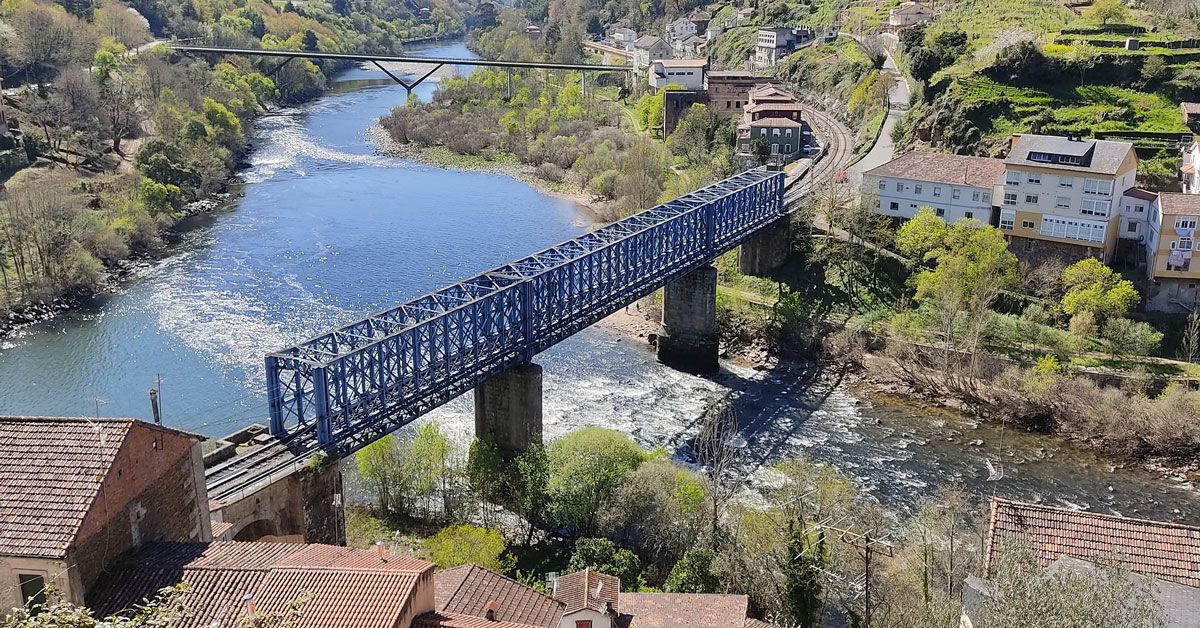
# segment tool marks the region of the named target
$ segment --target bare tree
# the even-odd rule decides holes
[[[1194,311],[1187,317],[1180,346],[1180,351],[1179,355],[1181,359],[1190,362],[1196,359],[1200,354],[1200,311]]]

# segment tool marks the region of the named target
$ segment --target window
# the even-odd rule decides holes
[[[773,130],[773,135],[775,136],[779,136],[780,134],[780,129],[776,128],[774,129]]]
[[[964,217],[970,219],[974,217],[973,212],[969,211],[968,211],[964,213]]]
[[[1143,213],[1144,211],[1144,206],[1139,204],[1140,205],[1135,205],[1134,208],[1135,213]]]
[[[592,628],[592,620],[575,620],[575,628]]]
[[[922,185],[917,184],[919,185],[915,185],[914,190],[915,194],[919,195],[922,194],[922,189],[923,191]]]
[[[1072,188],[1074,181],[1073,177],[1067,176],[1060,176],[1058,179],[1058,186],[1064,188]]]
[[[32,606],[43,606],[46,602],[45,582],[43,576],[38,574],[18,574],[18,578],[21,590],[22,599],[28,604]]]
[[[1088,178],[1090,179],[1085,179],[1084,188],[1084,192],[1087,194],[1092,194],[1107,195],[1111,194],[1112,182],[1108,181],[1098,180]]]
[[[1082,158],[1078,156],[1070,156],[1064,155],[1060,157],[1059,162],[1064,164],[1071,165],[1078,165],[1082,164]]]
[[[1026,194],[1025,199],[1025,203],[1034,205],[1038,204],[1039,200],[1038,195],[1034,194]]]
[[[1013,230],[1015,219],[1015,211],[1009,210],[1001,211],[999,223],[999,228],[1003,230]]]
[[[1035,224],[1033,221],[1027,220],[1022,220],[1022,228],[1028,229],[1032,229],[1035,228]]]
[[[1039,233],[1047,236],[1095,242],[1104,242],[1106,238],[1106,224],[1098,221],[1075,220],[1050,216],[1043,216]]]
[[[979,201],[980,199],[980,192],[978,191],[973,191],[972,194],[972,201]]]
[[[1017,193],[1010,193],[1006,192],[1004,195],[1004,205],[1017,205]]]
[[[1070,197],[1060,197],[1056,197],[1056,202],[1055,207],[1061,209],[1069,209],[1071,206]]]
[[[945,210],[942,208],[936,208],[935,213],[936,211],[936,215],[940,217],[944,217],[945,215]]]
[[[790,144],[784,144],[784,153],[786,154],[790,154],[791,152]]]
[[[941,188],[936,186],[935,185],[933,192],[933,196],[938,197],[942,196],[941,195]]]
[[[1020,172],[1008,171],[1006,173],[1006,185],[1020,185]]]
[[[1181,237],[1177,242],[1177,247],[1176,243],[1172,243],[1172,248],[1177,248],[1182,251],[1191,251],[1193,248],[1193,239],[1189,237]]]
[[[984,192],[982,195],[982,201],[985,202],[989,202],[990,200],[990,192]]]
[[[899,209],[899,203],[897,202],[890,202],[890,207],[889,207],[891,211],[898,211]]]
[[[1080,214],[1102,217],[1108,217],[1110,206],[1110,201],[1100,201],[1084,199],[1081,204]]]
[[[895,185],[895,191],[899,192],[903,192],[904,187],[903,183],[898,181]]]
[[[1035,185],[1040,185],[1041,181],[1041,173],[1032,173],[1032,172],[1027,175],[1027,183]]]
[[[952,192],[952,198],[955,199],[959,199],[961,195],[961,191],[958,189],[954,189]]]
[[[1138,230],[1137,223],[1130,221],[1127,226],[1127,232],[1132,233],[1136,233]]]
[[[1197,225],[1197,221],[1196,218],[1186,217],[1181,217],[1176,220],[1175,227],[1177,229],[1195,229]]]
[[[1029,159],[1032,161],[1045,162],[1051,162],[1051,155],[1047,153],[1041,152],[1031,152],[1029,155]]]
[[[882,180],[880,180],[878,186],[880,190],[885,190],[886,188],[886,182]]]
[[[1034,247],[1033,246],[1033,241],[1031,240],[1025,240],[1024,245],[1024,251],[1027,252],[1032,252]]]

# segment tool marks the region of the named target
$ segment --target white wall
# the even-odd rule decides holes
[[[991,217],[992,188],[979,188],[971,186],[945,184],[867,175],[864,179],[863,194],[875,194],[879,199],[874,211],[886,216],[912,218],[921,206],[928,206],[941,211],[941,217],[949,223],[970,217],[988,225]]]
[[[673,83],[679,85],[688,90],[704,90],[704,69],[700,67],[674,68],[666,68],[660,63],[652,63],[648,75],[648,82],[650,86],[659,89]],[[666,76],[658,76],[662,73]]]
[[[612,628],[612,618],[605,614],[589,609],[584,609],[568,615],[564,615],[560,621],[559,628],[576,628],[576,622],[582,620],[590,620],[592,628]]]

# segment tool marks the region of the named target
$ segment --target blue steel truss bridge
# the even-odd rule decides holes
[[[529,363],[535,355],[637,300],[710,264],[717,256],[786,221],[783,173],[752,169],[555,246],[327,332],[265,357],[271,433],[278,443],[209,472],[209,495],[215,498],[293,467],[321,451],[334,458],[342,458],[514,367]]]

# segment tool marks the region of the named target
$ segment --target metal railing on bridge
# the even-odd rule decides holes
[[[784,215],[784,173],[753,169],[545,250],[316,337],[265,358],[272,434],[290,441],[316,445],[336,455],[347,455],[517,364],[529,361],[533,356],[674,279],[695,270]]]

